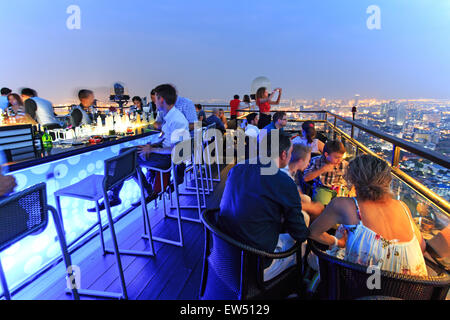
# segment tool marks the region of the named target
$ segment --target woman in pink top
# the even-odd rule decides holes
[[[390,167],[385,161],[367,154],[356,158],[348,165],[347,180],[355,186],[357,198],[335,198],[311,226],[311,238],[321,243],[336,247],[345,248],[344,260],[367,266],[377,266],[382,270],[411,275],[426,276],[427,272],[423,254],[425,247],[425,242],[418,228],[415,224],[408,208],[402,201],[393,199],[390,190],[390,186],[392,179]],[[345,236],[339,240],[325,232],[337,224],[341,224],[344,229]]]
[[[258,129],[262,129],[268,125],[272,122],[272,118],[270,113],[271,105],[278,105],[281,99],[282,89],[280,88],[275,89],[270,96],[266,87],[262,87],[257,90],[256,95],[256,103],[259,108],[260,112],[260,118],[258,124]],[[271,99],[277,91],[279,94],[276,102],[271,100]]]

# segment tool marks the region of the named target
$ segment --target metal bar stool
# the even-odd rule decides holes
[[[62,213],[60,201],[61,196],[86,200],[95,202],[97,209],[98,224],[103,255],[110,254],[115,254],[122,289],[122,293],[107,292],[92,290],[78,290],[80,295],[109,298],[122,299],[128,299],[124,275],[121,261],[120,254],[151,257],[155,256],[154,247],[150,237],[150,251],[127,250],[119,249],[108,195],[107,191],[122,183],[137,174],[137,153],[136,149],[132,149],[117,156],[104,161],[104,175],[92,175],[74,185],[62,189],[55,192],[56,203],[59,214],[62,221]],[[103,227],[98,203],[102,198],[104,202],[110,231],[113,244],[113,249],[106,248],[103,232]],[[150,220],[146,209],[144,193],[140,174],[138,174],[139,184],[141,191],[141,204],[143,209],[144,223],[147,222],[148,234],[151,234]]]
[[[71,280],[71,291],[75,300],[79,300],[78,286],[72,266],[71,258],[68,251],[60,218],[56,209],[47,204],[46,183],[41,183],[25,190],[14,194],[5,199],[0,201],[0,253],[15,243],[25,238],[30,235],[36,235],[44,231],[48,223],[48,211],[51,212],[57,233],[68,278]],[[3,294],[7,300],[11,300],[11,294],[8,288],[6,277],[0,261],[0,279],[3,290]]]
[[[147,234],[147,230],[144,230],[144,234],[141,238],[147,239],[151,239],[155,241],[176,246],[183,247],[184,243],[181,223],[182,219],[180,210],[179,197],[179,193],[177,181],[176,168],[172,161],[170,168],[166,169],[145,166],[146,169],[154,171],[160,175],[161,187],[162,192],[163,196],[162,197],[165,217],[172,218],[177,220],[178,228],[178,241],[170,239],[160,237],[152,236],[151,232]],[[177,214],[175,215],[169,215],[167,212],[166,200],[164,194],[164,174],[171,173],[174,180],[174,186]],[[150,226],[150,221],[147,214],[148,210],[144,202],[141,201],[141,205],[146,213],[143,220],[147,219],[147,223],[146,225]],[[142,170],[139,167],[138,170]],[[137,175],[141,177],[141,174]]]
[[[193,218],[182,216],[181,217],[182,220],[201,224],[201,218],[202,209],[206,209],[206,190],[203,182],[204,182],[201,165],[201,160],[203,155],[203,151],[202,142],[196,146],[195,143],[199,141],[192,138],[190,142],[191,158],[190,160],[191,164],[191,168],[190,168],[194,175],[194,180],[195,187],[191,187],[196,192],[179,192],[178,195],[188,196],[192,195],[196,195],[197,205],[182,205],[178,207],[181,209],[196,209],[198,212],[198,218]],[[175,208],[172,202],[173,198],[171,192],[169,193],[171,204],[171,209]],[[167,213],[166,217],[173,218],[175,217]],[[185,143],[189,143],[186,140]]]
[[[209,151],[209,146],[205,138],[207,132],[209,128],[215,127],[215,123],[199,130],[195,133],[197,140],[194,141],[198,142],[199,137],[201,142],[199,143],[194,143],[195,145],[193,147],[196,151],[202,149],[202,150],[196,157],[200,178],[196,178],[201,180],[202,186],[200,189],[203,195],[203,200],[205,200],[205,195],[209,195],[214,191],[213,175],[212,177],[211,163]],[[196,185],[195,187],[189,186],[185,183],[185,190],[195,190],[199,187]],[[194,167],[193,165],[189,168],[191,175],[191,182],[192,180],[192,174]],[[181,195],[190,195],[195,193],[186,192]],[[208,151],[206,156],[204,156],[204,152],[207,148]],[[206,189],[204,188],[203,181],[207,182],[206,183]],[[205,163],[204,163],[203,159],[207,159],[209,160]],[[205,173],[205,178],[203,178],[203,169]],[[207,203],[204,201],[205,205]]]

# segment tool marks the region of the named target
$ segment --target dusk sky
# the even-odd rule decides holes
[[[241,94],[249,93],[252,80],[259,76],[267,76],[275,87],[283,87],[285,98],[350,98],[357,93],[364,97],[387,98],[450,98],[450,1],[446,0],[278,0],[124,0],[0,0],[0,34],[3,42],[0,64],[0,87],[7,86],[15,91],[24,86],[35,88],[42,97],[52,100],[55,104],[73,100],[78,89],[87,88],[95,90],[99,99],[105,101],[108,88],[116,81],[124,82],[131,95],[148,95],[151,89],[161,83],[175,83],[180,94],[195,100],[214,98],[228,100],[236,93]],[[66,26],[67,8],[74,4],[81,8],[81,30],[69,30]],[[365,12],[370,5],[378,5],[381,11],[381,30],[369,30],[366,23],[370,15]]]

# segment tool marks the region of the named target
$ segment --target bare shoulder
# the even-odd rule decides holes
[[[344,217],[348,216],[348,215],[354,211],[355,211],[355,206],[354,202],[351,198],[343,197],[339,197],[334,199],[333,199],[327,207],[331,209],[336,212],[339,216]]]

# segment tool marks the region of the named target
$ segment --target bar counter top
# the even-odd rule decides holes
[[[12,172],[24,169],[38,165],[48,163],[70,157],[108,147],[119,144],[151,136],[159,133],[159,131],[153,130],[144,130],[144,128],[139,128],[131,135],[104,136],[104,142],[93,144],[87,141],[82,144],[68,144],[54,143],[53,148],[47,150],[39,151],[34,158],[25,159],[17,162],[7,163],[8,171]]]

